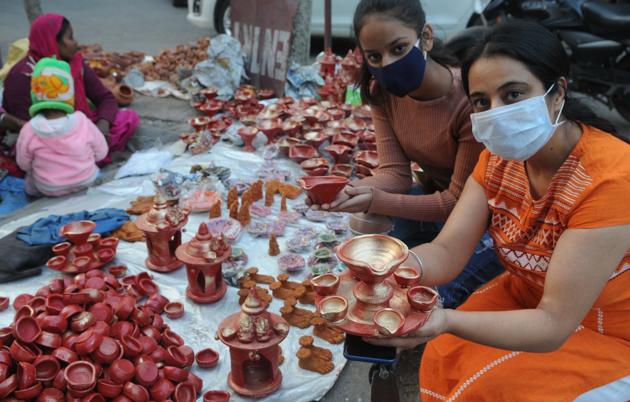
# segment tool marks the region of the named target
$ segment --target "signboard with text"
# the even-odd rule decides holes
[[[253,84],[259,88],[270,88],[279,96],[283,95],[287,71],[293,21],[297,10],[297,0],[231,0],[232,33],[240,42],[246,57],[246,71]]]

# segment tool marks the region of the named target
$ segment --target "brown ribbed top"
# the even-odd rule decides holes
[[[483,146],[475,140],[472,134],[470,118],[471,108],[461,83],[461,75],[459,69],[450,69],[454,79],[449,93],[443,97],[429,101],[418,101],[408,96],[401,98],[384,93],[382,106],[372,105],[372,113],[380,164],[376,175],[351,183],[355,186],[370,186],[374,188],[373,199],[368,212],[422,221],[445,221],[459,198],[465,182],[475,166]],[[412,185],[410,165],[412,161],[418,163],[438,191],[428,195],[407,195]]]

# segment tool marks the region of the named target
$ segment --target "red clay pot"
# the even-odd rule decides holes
[[[305,176],[297,179],[297,182],[307,194],[307,195],[312,202],[317,205],[328,204],[332,202],[340,191],[346,186],[349,181],[348,178],[340,176]]]
[[[52,351],[51,356],[55,357],[58,360],[63,363],[69,364],[78,361],[79,357],[78,357],[77,353],[70,349],[62,346]]]
[[[156,383],[159,379],[158,372],[158,368],[156,364],[151,360],[147,360],[142,362],[136,366],[135,375],[135,379],[137,383],[145,387],[149,387]]]
[[[22,389],[31,387],[32,385],[36,383],[36,371],[35,366],[30,363],[20,362],[17,367],[16,375],[17,377],[17,385],[18,389]]]
[[[131,399],[132,401],[137,402],[147,402],[150,396],[147,390],[142,386],[135,384],[131,382],[127,382],[123,387],[123,391],[124,395]]]
[[[97,389],[100,394],[106,398],[112,399],[116,397],[121,394],[123,389],[123,385],[107,379],[101,379],[97,381]]]
[[[111,380],[119,384],[124,384],[129,381],[134,377],[135,373],[135,368],[132,362],[126,359],[120,359],[113,362],[108,369],[108,373]]]
[[[202,368],[210,368],[215,366],[218,362],[219,358],[219,354],[214,350],[210,348],[200,350],[196,355],[195,358],[198,366]]]
[[[184,314],[185,313],[184,309],[184,305],[180,302],[170,302],[164,306],[164,311],[166,314],[170,319],[174,319],[181,318]]]
[[[65,402],[65,396],[63,392],[55,388],[45,388],[40,394],[37,399],[37,402]]]
[[[92,363],[84,361],[77,361],[67,366],[64,371],[64,377],[69,389],[80,392],[92,389],[96,384],[96,368]]]
[[[184,382],[177,385],[173,394],[175,402],[195,402],[197,398],[197,393],[193,384]]]
[[[22,342],[27,344],[35,341],[39,337],[41,333],[41,329],[35,318],[31,317],[22,317],[15,323],[14,332],[14,337]]]
[[[229,392],[220,390],[210,390],[203,394],[203,401],[206,402],[229,402],[231,394]]]
[[[61,367],[58,360],[52,356],[43,355],[38,357],[33,363],[33,366],[35,366],[35,378],[39,381],[52,381],[58,374]]]

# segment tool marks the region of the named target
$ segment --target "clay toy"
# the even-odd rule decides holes
[[[322,374],[326,374],[330,372],[334,369],[334,365],[332,362],[332,352],[328,349],[318,347],[313,344],[314,340],[312,336],[303,336],[298,340],[301,346],[296,355],[299,361],[298,364],[300,368]]]
[[[274,277],[270,275],[259,274],[259,269],[255,267],[249,267],[245,272],[244,280],[250,280],[260,284],[270,284],[275,281]]]
[[[281,314],[287,321],[291,325],[303,329],[307,328],[311,326],[311,320],[315,317],[315,313],[309,310],[296,307],[297,302],[295,298],[291,297],[286,299],[284,305],[280,309]]]
[[[118,229],[112,233],[112,236],[124,241],[131,242],[138,242],[145,241],[144,233],[139,229],[133,221],[127,221]]]
[[[140,215],[149,211],[154,203],[154,196],[140,196],[134,200],[130,202],[131,206],[130,208],[126,209],[126,213],[134,215]]]
[[[238,197],[236,200],[229,205],[229,216],[233,219],[237,219],[238,221],[238,214],[239,206]]]
[[[278,243],[275,234],[271,234],[269,238],[269,244],[268,255],[272,256],[276,256],[280,254],[280,251]]]
[[[313,334],[318,337],[325,340],[330,343],[335,344],[339,344],[344,342],[345,337],[343,331],[334,326],[329,324],[321,315],[317,315],[310,321],[313,326]]]
[[[222,214],[221,207],[221,201],[219,198],[214,204],[211,208],[209,214],[209,218],[220,218]]]

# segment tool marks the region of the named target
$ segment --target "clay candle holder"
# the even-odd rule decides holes
[[[270,119],[268,120],[264,120],[258,124],[258,129],[266,136],[268,140],[266,144],[270,144],[274,141],[275,137],[281,130],[281,121],[278,119]]]
[[[338,247],[337,254],[340,260],[347,265],[354,275],[366,284],[376,284],[381,283],[384,279],[392,274],[408,257],[408,247],[401,241],[390,236],[374,234],[376,235],[363,235],[352,238],[345,241]]]
[[[219,354],[214,350],[210,348],[206,348],[199,351],[195,356],[197,364],[200,368],[209,368],[214,367],[217,363],[219,359]]]
[[[92,389],[96,384],[96,368],[92,363],[85,361],[77,361],[67,366],[64,371],[64,378],[69,388],[78,391],[84,391]]]
[[[387,337],[397,336],[403,327],[405,322],[405,318],[402,313],[395,310],[389,308],[385,308],[375,313],[374,318],[374,323],[378,329],[381,334]]]
[[[220,390],[212,390],[205,392],[203,395],[203,402],[229,402],[231,396],[229,392]]]
[[[149,211],[138,218],[136,222],[137,227],[145,234],[148,256],[145,263],[148,268],[157,272],[171,272],[181,267],[182,263],[175,257],[175,251],[181,243],[181,230],[187,222],[188,213],[177,206],[171,206],[158,194],[155,198],[155,203]]]
[[[419,274],[414,268],[408,267],[399,267],[393,274],[395,279],[399,286],[404,287],[409,287],[413,286],[417,284],[420,278]]]
[[[431,311],[437,302],[438,294],[434,289],[428,287],[422,286],[414,286],[408,290],[407,295],[407,299],[409,303],[414,309],[425,312]]]
[[[52,250],[53,254],[60,256],[66,256],[69,252],[72,245],[70,242],[63,242],[57,244],[52,247]]]
[[[231,253],[231,247],[226,241],[223,236],[220,237],[214,236],[210,233],[206,224],[202,223],[199,227],[197,234],[190,242],[183,244],[177,248],[176,253],[178,259],[186,265],[186,269],[188,281],[187,296],[197,303],[213,303],[222,298],[226,291],[226,286],[223,280],[222,269],[222,263],[230,257]]]
[[[309,145],[305,144],[297,144],[289,147],[289,158],[293,160],[296,163],[300,163],[308,159],[315,158],[318,154],[317,150],[313,147]]]
[[[334,295],[325,297],[320,301],[318,305],[318,309],[321,315],[328,321],[332,323],[337,322],[342,320],[346,317],[348,310],[348,303],[346,299],[341,296]]]
[[[164,306],[164,311],[167,316],[171,319],[175,319],[180,318],[184,315],[184,306],[182,303],[178,302],[170,302]]]
[[[350,155],[352,150],[349,146],[341,144],[332,144],[324,148],[333,158],[336,164],[343,164],[347,163],[350,159]]]
[[[255,148],[252,144],[254,139],[259,131],[256,127],[243,127],[238,129],[237,133],[242,139],[244,143],[243,150],[249,152],[255,152]]]
[[[217,335],[219,339],[230,348],[231,368],[228,378],[228,383],[237,393],[248,397],[259,398],[269,395],[276,391],[281,385],[282,377],[279,367],[281,353],[279,345],[287,336],[289,329],[289,324],[281,317],[267,311],[267,304],[261,301],[255,288],[251,288],[249,293],[241,307],[241,312],[228,316],[220,323]]]
[[[336,275],[330,273],[326,273],[315,277],[310,280],[311,285],[317,294],[321,296],[327,296],[332,295],[336,293],[339,286],[339,277]]]
[[[214,99],[213,100],[209,100],[204,103],[204,104],[200,106],[199,110],[204,113],[209,117],[213,117],[214,116],[221,111],[223,107],[223,103]]]
[[[334,135],[331,141],[333,144],[345,145],[353,149],[358,145],[359,138],[356,134],[347,132],[344,132]]]
[[[15,338],[22,342],[26,344],[34,342],[41,334],[41,329],[35,318],[26,316],[20,318],[15,324],[14,330],[14,334]]]
[[[298,179],[297,182],[306,193],[310,200],[317,205],[328,204],[332,202],[340,191],[346,186],[349,181],[348,178],[339,176],[305,176]]]

